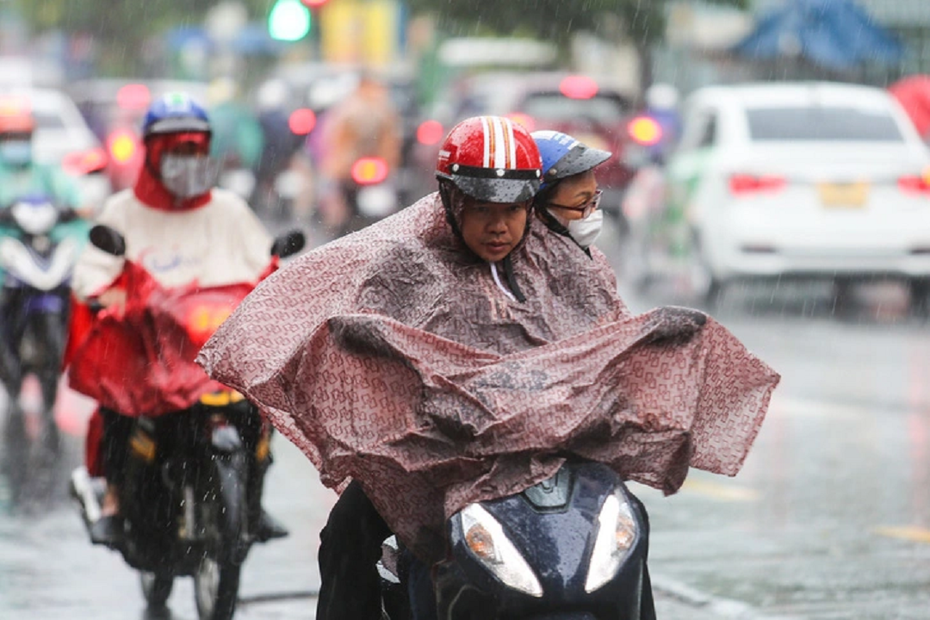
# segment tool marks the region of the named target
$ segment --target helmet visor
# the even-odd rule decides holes
[[[448,178],[465,194],[480,201],[499,203],[517,203],[529,200],[538,192],[541,182],[539,169],[521,169],[517,170],[507,169],[473,168],[465,166],[458,166]]]
[[[197,132],[210,133],[211,129],[210,124],[206,121],[200,119],[188,117],[176,117],[174,118],[168,118],[152,123],[145,131],[146,136],[157,134],[163,134],[185,132]]]
[[[573,148],[547,170],[544,179],[546,183],[561,179],[590,170],[611,158],[612,152],[586,147],[582,145]]]

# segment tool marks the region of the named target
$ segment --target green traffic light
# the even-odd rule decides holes
[[[269,35],[274,39],[282,41],[296,41],[304,37],[309,33],[311,26],[311,18],[310,11],[298,0],[277,0],[268,16],[268,27]]]

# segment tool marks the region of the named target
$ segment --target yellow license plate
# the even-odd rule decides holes
[[[225,407],[236,403],[244,399],[243,395],[237,391],[233,390],[225,390],[216,392],[203,394],[199,399],[201,404],[212,407]]]
[[[857,182],[855,183],[823,183],[819,184],[819,190],[822,206],[830,208],[861,208],[865,206],[868,200],[870,185],[868,182]]]

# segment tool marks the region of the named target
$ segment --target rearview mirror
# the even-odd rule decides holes
[[[271,255],[283,258],[291,256],[299,252],[304,248],[306,241],[305,235],[299,230],[293,230],[275,238],[271,251]]]
[[[102,251],[115,256],[120,257],[124,256],[126,249],[125,239],[117,230],[105,225],[99,224],[92,227],[89,234],[91,244]]]

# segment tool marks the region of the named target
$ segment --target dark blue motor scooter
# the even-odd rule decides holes
[[[599,463],[566,463],[556,476],[514,496],[469,505],[451,518],[448,524],[448,557],[433,567],[431,580],[425,578],[425,568],[415,563],[395,562],[393,547],[387,547],[381,566],[384,609],[392,620],[403,618],[450,620],[647,620],[655,617],[646,560],[648,551],[648,520],[644,507],[613,470]]]

